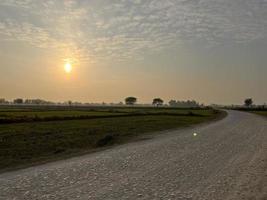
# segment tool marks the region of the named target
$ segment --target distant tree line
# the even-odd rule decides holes
[[[13,101],[15,102],[13,103],[17,104],[21,104],[21,103],[29,105],[50,105],[55,103],[48,101],[40,99],[26,99],[24,102],[23,99],[17,99]]]
[[[254,110],[256,111],[267,110],[267,105],[266,103],[260,104],[254,104],[253,99],[251,98],[246,98],[245,100],[244,98],[243,104],[239,105],[238,104],[226,105],[214,105],[214,104],[211,106],[215,107],[228,109],[243,110],[252,110],[250,111]]]
[[[55,104],[54,102],[42,100],[43,99],[27,99],[25,100],[21,98],[17,98],[12,101],[11,102],[4,99],[5,98],[0,98],[0,104],[20,104],[35,105],[50,105]]]
[[[14,99],[13,102],[15,104],[23,104],[24,103],[23,99],[19,98],[18,99]]]
[[[9,102],[4,99],[0,99],[0,104],[8,104],[23,105],[21,104],[28,105],[60,105],[77,106],[81,105],[88,106],[92,105],[95,106],[122,106],[124,105],[132,106],[137,104],[138,100],[135,96],[130,96],[124,99],[125,104],[123,102],[115,103],[104,103],[106,102],[100,103],[84,103],[68,101],[61,103],[57,103],[40,99],[27,99],[17,98],[15,99],[11,102]],[[178,101],[172,100],[169,102],[169,106],[176,107],[198,107],[201,105],[195,101]],[[141,105],[147,106],[152,105],[157,107],[162,106],[168,106],[168,104],[164,104],[164,100],[158,97],[152,100],[151,104],[138,104]]]
[[[198,107],[203,107],[204,105],[199,103],[194,100],[181,101],[177,100],[172,100],[168,102],[170,103],[169,104],[165,104],[165,106],[178,107],[189,107],[193,108]],[[135,97],[127,97],[125,100],[125,104],[128,105],[135,105],[137,102],[137,98]],[[165,101],[160,98],[154,98],[152,101],[152,105],[157,106],[163,106]]]
[[[170,100],[169,103],[170,106],[173,107],[191,107],[191,108],[203,106],[204,105],[201,105],[197,102],[194,100],[181,101],[175,100]]]
[[[0,98],[0,104],[7,104],[10,103],[3,98]]]
[[[27,99],[17,98],[12,101],[9,101],[4,98],[0,98],[0,105],[32,105],[58,105],[79,106],[121,106],[125,105],[130,106],[138,105],[143,106],[157,106],[155,107],[166,106],[175,107],[186,108],[190,107],[191,108],[204,107],[204,104],[200,104],[200,103],[194,100],[181,101],[179,100],[171,100],[167,103],[169,104],[164,104],[164,100],[160,98],[154,98],[150,104],[137,104],[138,100],[137,98],[133,96],[128,96],[130,97],[125,98],[124,103],[123,102],[115,103],[86,103],[67,101],[63,102],[53,102],[40,99]],[[237,106],[232,105],[232,107],[242,107],[250,109],[251,108],[265,108],[266,110],[267,106],[266,103],[262,105],[254,105],[253,103],[253,99],[251,98],[246,98],[243,105],[235,105]],[[215,107],[223,107],[225,106],[220,106],[212,105]]]

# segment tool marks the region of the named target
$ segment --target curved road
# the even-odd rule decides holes
[[[160,135],[150,140],[144,140],[139,142],[123,145],[100,152],[17,171],[6,173],[0,175],[0,199],[6,200],[11,199],[100,199],[112,199],[116,200],[123,199],[209,199],[213,200],[218,199],[267,199],[267,120],[262,117],[247,113],[235,111],[229,111],[229,116],[220,121],[207,125],[175,131]],[[192,136],[194,132],[198,133],[197,137]]]

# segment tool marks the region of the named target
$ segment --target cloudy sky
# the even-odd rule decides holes
[[[150,102],[153,97],[161,97],[167,101],[171,99],[193,99],[206,103],[221,103],[230,104],[241,103],[245,97],[253,97],[257,104],[267,102],[267,0],[92,0],[0,0],[0,96],[10,100],[17,97],[28,98],[39,98],[57,101],[71,100],[86,102],[119,102],[129,95],[138,97],[141,102]],[[66,62],[72,63],[73,71],[68,74],[63,70]]]

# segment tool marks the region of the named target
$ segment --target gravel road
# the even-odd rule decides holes
[[[211,200],[222,199],[256,199],[267,200],[267,120],[259,116],[247,113],[235,111],[229,111],[229,115],[223,120],[206,125],[167,132],[166,134],[159,135],[151,139],[123,145],[99,152],[87,155],[7,173],[0,174],[0,200],[17,199],[62,199],[66,200],[81,199],[107,199],[111,200],[132,199],[207,199]]]

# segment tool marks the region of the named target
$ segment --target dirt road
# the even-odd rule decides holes
[[[160,135],[152,139],[119,146],[100,152],[17,171],[0,174],[0,199],[76,199],[156,199],[215,199],[267,199],[267,120],[259,116],[243,112],[229,111],[229,116],[220,121],[207,125],[175,131]]]

